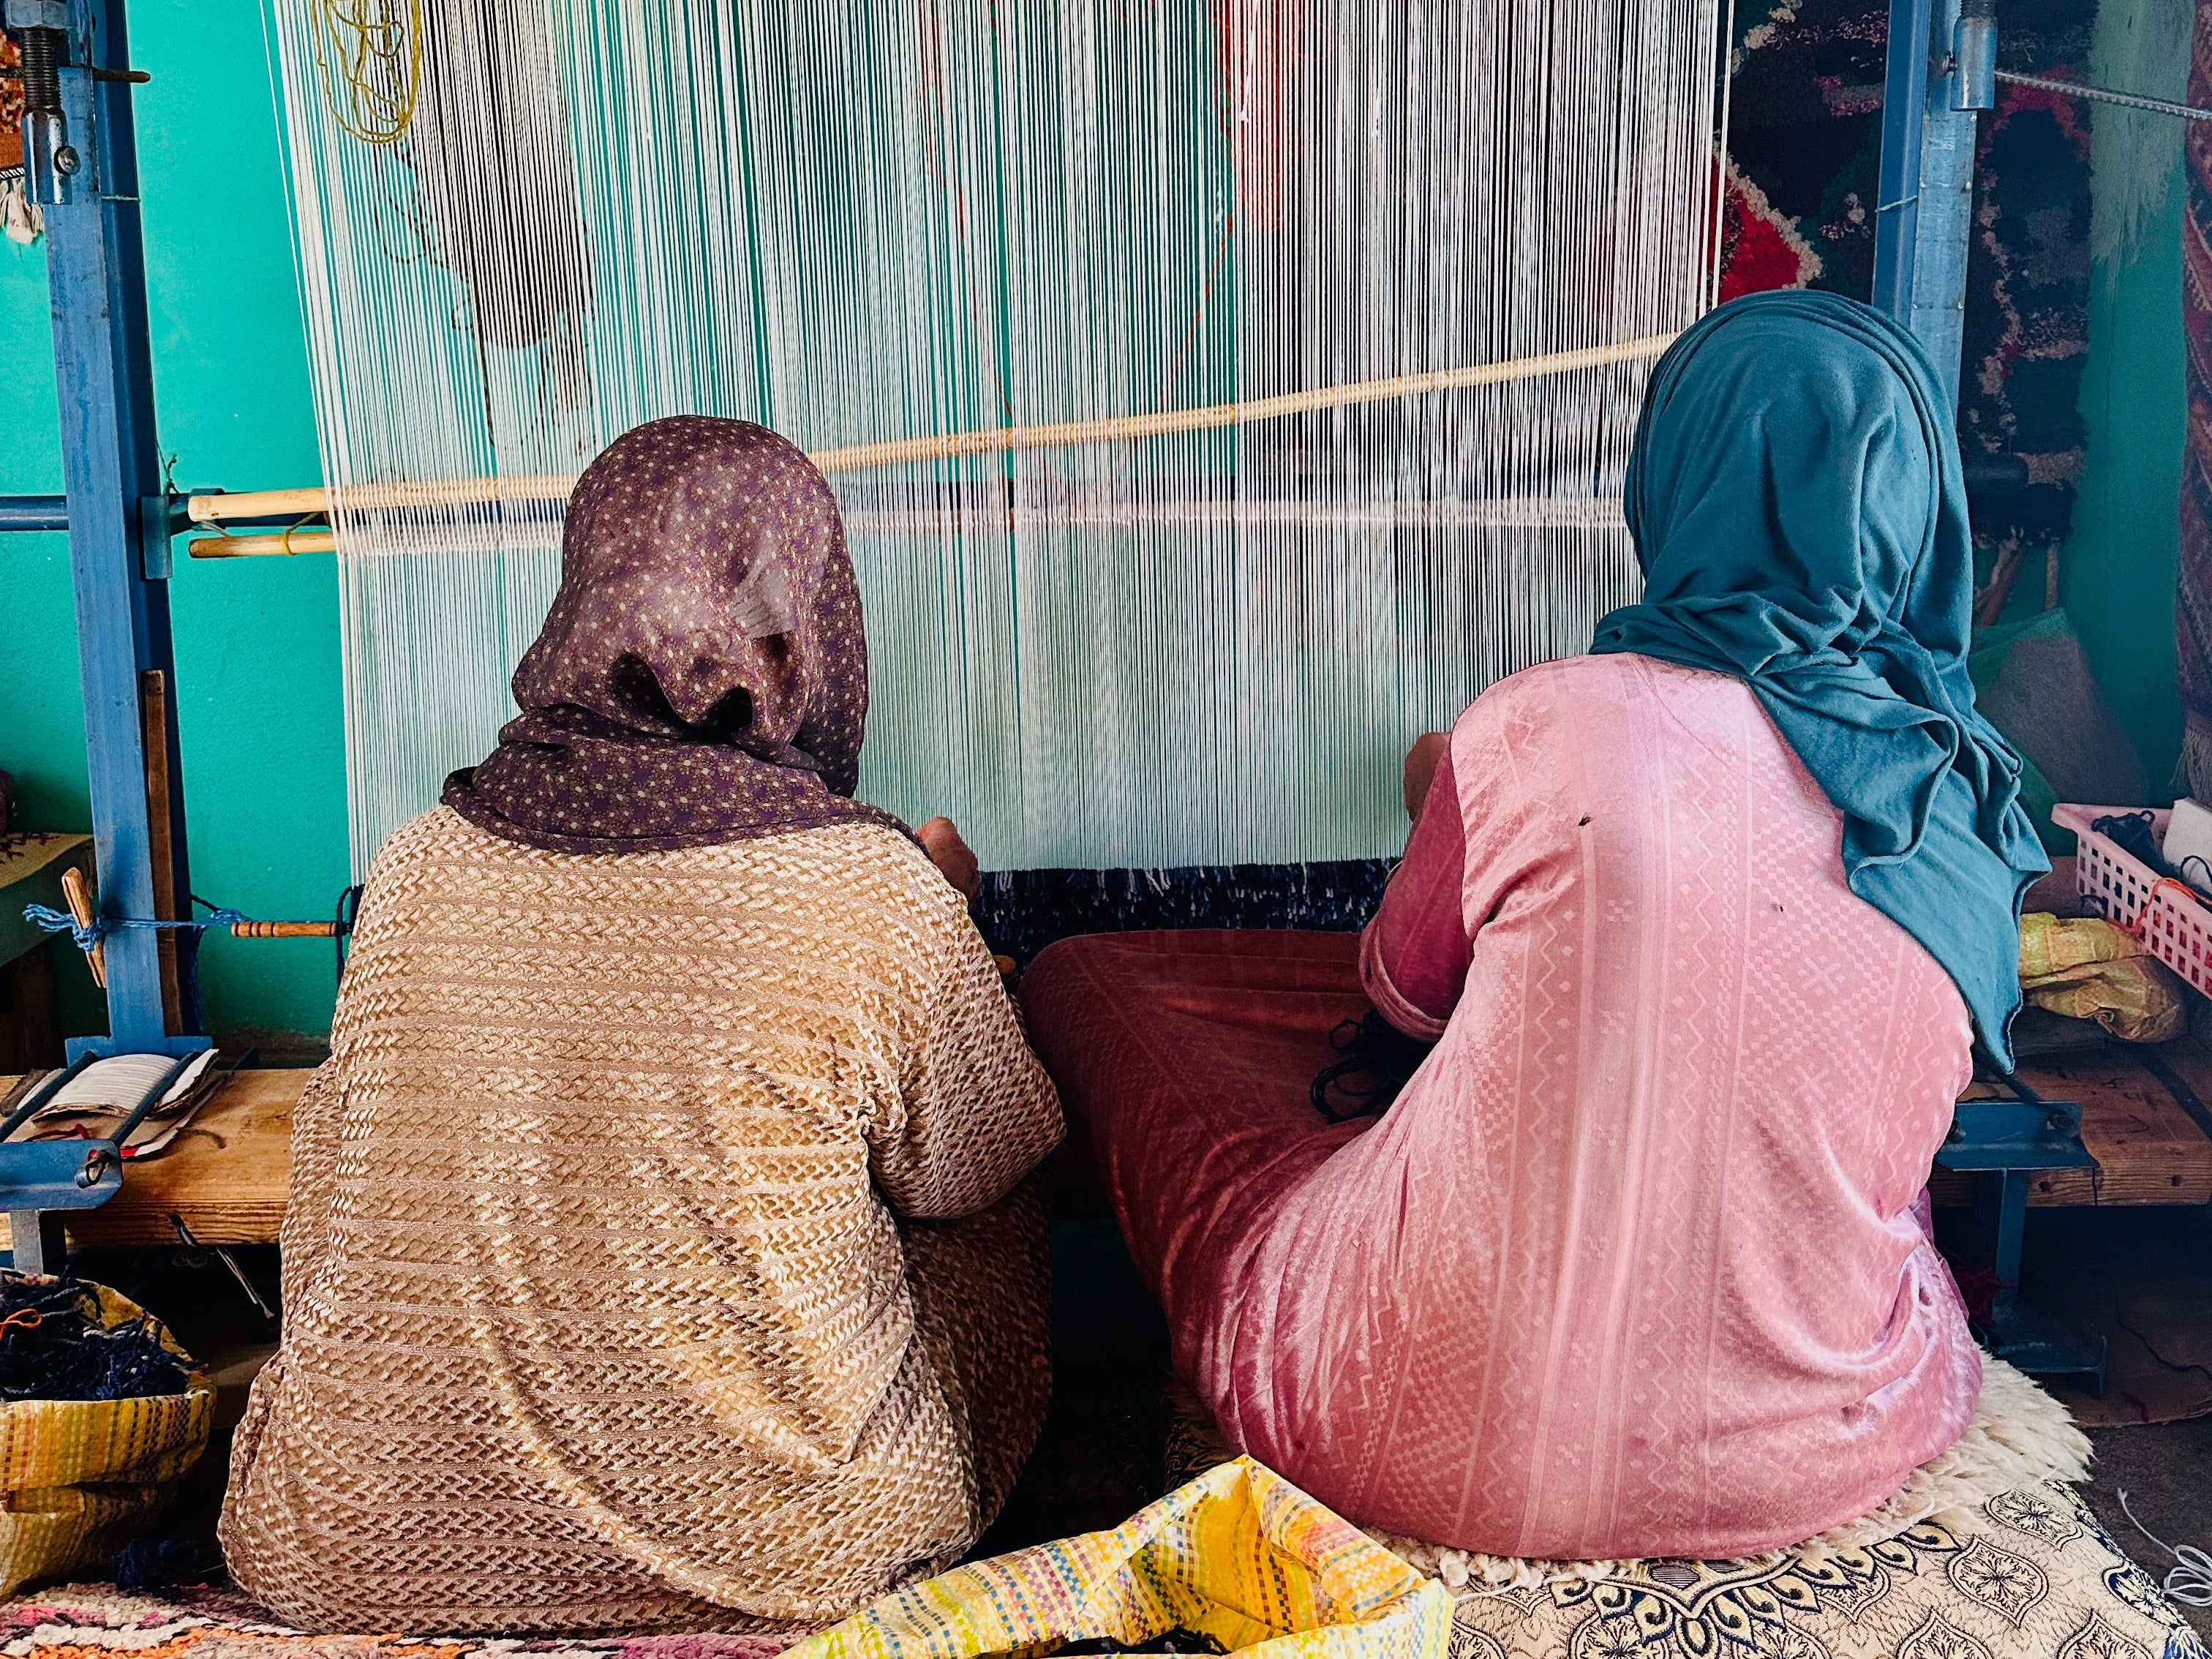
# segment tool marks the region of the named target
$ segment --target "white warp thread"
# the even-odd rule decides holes
[[[1150,413],[1615,343],[1679,331],[1708,300],[1719,33],[1717,0],[1591,0],[1571,9],[1371,0],[434,0],[409,131],[390,146],[349,136],[329,108],[326,0],[270,0],[325,478],[339,491],[360,483],[572,473],[629,426],[677,411],[756,418],[811,449],[988,428]],[[1137,866],[1381,855],[1402,842],[1397,769],[1405,744],[1505,672],[1584,647],[1598,617],[1636,591],[1617,495],[1647,362],[1132,443],[939,461],[839,477],[866,602],[874,692],[862,793],[909,819],[954,815],[988,866]],[[337,511],[355,865],[489,747],[510,710],[506,682],[557,579],[558,504],[515,502],[510,510]],[[410,72],[398,38],[371,73]]]

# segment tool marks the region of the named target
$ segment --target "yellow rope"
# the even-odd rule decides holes
[[[285,556],[292,556],[295,551],[293,542],[294,534],[322,515],[308,514],[284,530],[281,543],[281,553]]]
[[[421,0],[317,0],[314,13],[316,55],[331,118],[344,132],[364,143],[380,145],[397,143],[410,125],[420,88],[423,31]]]

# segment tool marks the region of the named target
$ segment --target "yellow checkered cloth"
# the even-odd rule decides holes
[[[1247,1457],[1213,1468],[1113,1529],[1058,1541],[962,1567],[890,1595],[789,1651],[784,1659],[956,1659],[1047,1650],[1066,1643],[1103,1638],[1139,1645],[1178,1626],[1214,1638],[1230,1650],[1285,1659],[1443,1659],[1453,1612],[1448,1593],[1297,1488]]]
[[[207,1444],[215,1395],[210,1379],[194,1370],[185,1394],[109,1401],[30,1401],[0,1404],[0,1597],[13,1595],[21,1586],[106,1565],[112,1553],[159,1512]],[[110,1289],[96,1285],[103,1325],[110,1328],[142,1315],[137,1304]],[[190,1361],[164,1329],[163,1346]]]

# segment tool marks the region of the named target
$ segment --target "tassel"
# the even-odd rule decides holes
[[[10,240],[25,246],[33,244],[43,234],[43,215],[40,208],[29,203],[21,179],[0,185],[0,227]]]

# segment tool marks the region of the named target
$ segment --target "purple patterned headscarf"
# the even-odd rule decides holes
[[[571,497],[563,542],[561,586],[543,629],[511,682],[520,714],[483,763],[449,777],[443,800],[476,826],[548,851],[592,853],[672,848],[728,842],[852,820],[906,828],[890,815],[854,799],[866,716],[867,665],[858,590],[832,491],[800,449],[760,426],[732,420],[681,416],[653,422],[623,435],[587,468]]]

